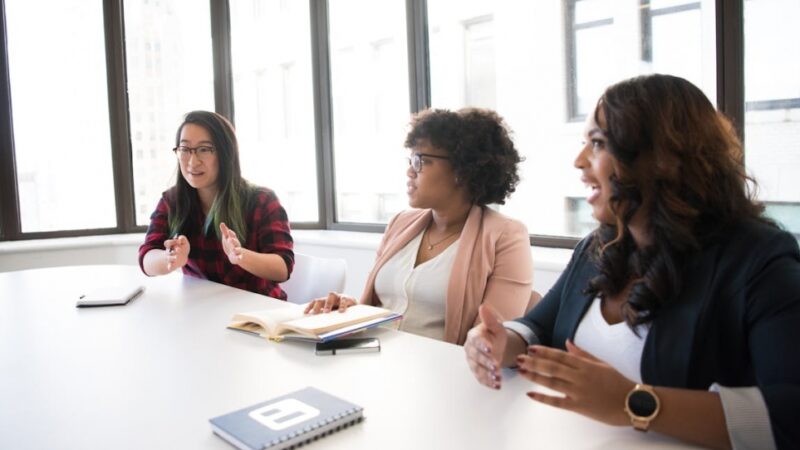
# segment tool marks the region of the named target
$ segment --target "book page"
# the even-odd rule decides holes
[[[350,307],[343,313],[336,311],[313,315],[307,315],[303,317],[283,323],[279,328],[279,332],[285,330],[291,330],[306,334],[310,333],[316,335],[357,323],[364,322],[374,318],[386,316],[393,313],[389,310],[368,305],[359,304]]]
[[[268,337],[277,336],[280,324],[295,319],[303,317],[303,311],[306,305],[300,305],[288,303],[280,307],[268,310],[253,311],[242,313],[238,313],[233,316],[232,321],[237,322],[252,322],[261,326],[264,330],[263,336]]]

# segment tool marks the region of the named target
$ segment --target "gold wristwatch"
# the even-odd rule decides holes
[[[652,386],[641,384],[636,384],[634,388],[627,394],[625,401],[625,412],[629,415],[632,425],[636,430],[646,432],[652,420],[656,418],[660,411],[660,401]]]

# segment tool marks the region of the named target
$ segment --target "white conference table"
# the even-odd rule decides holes
[[[228,449],[233,447],[212,433],[207,419],[311,385],[364,407],[366,421],[307,445],[311,449],[409,449],[626,448],[679,448],[687,446],[662,435],[603,425],[578,415],[533,402],[525,394],[534,385],[507,369],[503,388],[498,392],[479,385],[469,372],[461,347],[385,328],[368,332],[381,338],[381,353],[315,356],[312,344],[293,342],[274,343],[226,329],[230,317],[237,312],[282,307],[282,302],[208,281],[175,274],[154,278],[144,277],[136,266],[74,266],[0,273],[0,449],[185,449]],[[118,282],[145,284],[146,292],[125,307],[75,308],[77,297],[99,283]]]

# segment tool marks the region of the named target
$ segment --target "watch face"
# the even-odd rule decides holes
[[[629,410],[635,415],[641,417],[649,417],[657,410],[657,401],[653,395],[646,391],[635,391],[630,396],[628,402]]]

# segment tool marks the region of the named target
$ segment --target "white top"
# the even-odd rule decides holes
[[[450,275],[454,262],[459,240],[457,240],[437,256],[415,267],[416,260],[423,233],[420,233],[385,263],[376,275],[375,284],[375,292],[385,308],[404,315],[401,330],[444,341],[444,329],[446,296]]]
[[[650,326],[637,326],[638,337],[624,321],[616,324],[609,324],[602,315],[600,298],[595,298],[591,305],[579,324],[573,342],[579,347],[614,367],[626,377],[638,383],[642,383],[641,370],[641,359],[644,345]]]

